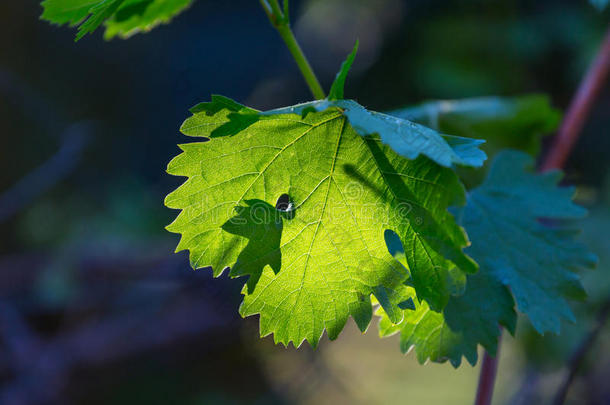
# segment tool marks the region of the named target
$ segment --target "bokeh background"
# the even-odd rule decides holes
[[[259,339],[256,318],[243,320],[238,315],[241,280],[212,279],[209,271],[191,271],[186,253],[172,254],[179,237],[163,230],[176,214],[163,206],[163,197],[182,182],[164,173],[166,164],[179,151],[176,144],[187,140],[177,132],[190,107],[220,93],[261,110],[309,100],[310,94],[284,46],[255,0],[198,1],[170,24],[127,40],[103,41],[100,31],[74,44],[74,29],[54,27],[38,19],[42,10],[37,0],[0,1],[0,356],[0,404],[168,404],[360,404],[471,404],[479,369],[466,364],[456,371],[448,364],[419,365],[413,355],[401,355],[397,337],[379,340],[374,322],[363,336],[351,322],[336,342],[323,341],[318,349],[275,346],[270,337]],[[304,0],[291,2],[294,30],[326,89],[357,37],[361,48],[347,83],[346,95],[377,111],[430,100],[490,95],[515,96],[530,93],[546,93],[557,110],[566,108],[610,21],[610,12],[600,13],[585,0]],[[567,167],[567,182],[578,186],[577,200],[591,210],[582,237],[600,257],[599,269],[583,276],[591,297],[588,303],[574,305],[580,322],[564,325],[563,335],[538,338],[521,324],[516,337],[504,336],[495,404],[539,404],[549,400],[565,372],[566,360],[596,323],[596,313],[610,295],[610,182],[607,175],[610,164],[610,84],[606,84]],[[603,328],[569,394],[568,403],[610,404],[610,327]]]

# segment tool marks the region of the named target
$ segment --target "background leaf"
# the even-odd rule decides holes
[[[575,321],[566,299],[581,299],[586,296],[575,271],[580,268],[593,266],[597,259],[582,244],[575,241],[574,237],[577,232],[572,221],[584,216],[586,211],[572,202],[573,189],[556,187],[561,177],[561,172],[533,173],[533,159],[527,155],[519,152],[503,152],[496,157],[486,180],[481,186],[469,193],[467,204],[462,211],[461,223],[468,231],[473,244],[468,250],[484,270],[510,288],[520,311],[526,314],[539,333],[551,331],[559,334],[561,318]]]
[[[552,107],[548,97],[544,95],[532,94],[514,97],[481,97],[451,100],[442,100],[426,102],[418,105],[390,111],[389,115],[413,121],[445,133],[465,137],[486,140],[481,146],[490,159],[506,148],[523,151],[534,157],[538,156],[542,138],[554,132],[558,127],[561,116],[560,112]],[[484,180],[489,164],[485,164],[484,170],[475,170],[467,168],[459,168],[459,175],[468,187],[476,186]]]
[[[533,156],[537,155],[540,149],[541,138],[553,132],[558,126],[561,116],[560,112],[552,107],[548,97],[544,95],[533,94],[514,97],[483,97],[452,100],[431,101],[415,106],[389,111],[389,115],[417,122],[445,133],[466,137],[487,140],[482,147],[491,158],[501,150],[508,148],[524,151]]]
[[[405,310],[402,322],[394,325],[383,310],[379,310],[381,337],[400,332],[401,351],[406,352],[414,346],[420,363],[428,359],[438,362],[450,361],[454,367],[459,367],[463,355],[473,366],[477,360],[476,346],[480,343],[491,355],[495,354],[501,325],[514,335],[517,320],[514,297],[520,311],[526,314],[537,331],[542,334],[547,331],[559,332],[561,318],[574,319],[566,300],[584,298],[584,292],[574,271],[580,267],[593,265],[597,259],[581,244],[574,241],[575,229],[571,221],[584,215],[584,210],[571,202],[572,188],[557,188],[559,173],[534,174],[532,170],[533,160],[526,154],[514,151],[506,151],[497,155],[493,162],[488,177],[482,185],[468,194],[467,203],[458,216],[469,234],[472,244],[467,250],[480,265],[478,273],[467,277],[466,290],[462,296],[452,296],[442,313],[430,311],[426,303],[419,303],[412,290],[411,294],[417,304],[415,310]],[[388,242],[389,251],[401,262],[404,253],[399,241],[390,235]]]
[[[92,33],[103,23],[106,27],[105,38],[109,39],[118,36],[126,38],[138,32],[146,32],[160,24],[169,22],[172,18],[191,4],[194,0],[46,0],[41,3],[44,9],[41,18],[59,25],[68,24],[79,28],[75,39],[78,40],[88,33]]]

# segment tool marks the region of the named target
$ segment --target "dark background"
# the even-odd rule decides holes
[[[177,132],[190,107],[214,94],[225,95],[255,108],[268,109],[310,100],[310,95],[292,59],[255,0],[198,1],[169,25],[124,40],[103,41],[100,31],[74,44],[74,29],[54,27],[38,19],[42,9],[36,0],[0,2],[0,272],[0,403],[183,403],[187,404],[232,403],[471,403],[478,369],[465,365],[456,372],[448,364],[419,366],[412,355],[401,357],[396,339],[377,341],[375,327],[362,337],[351,324],[337,342],[323,341],[319,350],[274,347],[271,338],[259,339],[256,319],[241,320],[237,313],[241,280],[212,279],[208,271],[191,271],[186,253],[172,254],[179,237],[163,230],[176,214],[163,206],[163,197],[183,181],[165,174],[166,163],[179,152],[176,144],[187,140]],[[583,0],[510,1],[462,0],[291,1],[294,30],[326,89],[357,37],[361,48],[346,86],[346,95],[373,109],[381,111],[426,100],[491,95],[513,96],[531,92],[548,94],[554,106],[564,111],[600,42],[610,19]],[[578,200],[592,210],[583,237],[600,257],[600,267],[591,280],[593,302],[579,308],[582,320],[560,338],[535,339],[526,330],[515,338],[505,337],[496,403],[532,403],[549,397],[562,374],[561,364],[592,324],[597,302],[610,294],[610,267],[603,256],[610,250],[607,170],[610,163],[610,85],[605,86],[566,169],[569,182],[578,185]],[[605,329],[569,396],[572,403],[610,403],[608,333]]]

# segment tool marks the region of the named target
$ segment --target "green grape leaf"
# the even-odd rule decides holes
[[[124,4],[117,11],[111,19],[106,22],[106,30],[104,36],[107,40],[117,36],[123,38],[127,38],[139,32],[148,32],[159,25],[169,23],[171,19],[191,5],[194,0],[125,0]]]
[[[190,5],[194,0],[46,0],[41,3],[44,9],[41,18],[59,25],[68,24],[79,28],[75,39],[78,40],[88,33],[92,33],[103,24],[106,26],[105,38],[109,39],[118,36],[126,38],[138,32],[146,32],[160,24],[169,22],[172,18]]]
[[[508,148],[525,151],[535,157],[539,153],[542,136],[547,135],[555,131],[560,121],[561,116],[560,112],[552,107],[547,96],[536,94],[513,97],[483,97],[452,100],[431,101],[415,106],[389,111],[390,115],[416,122],[446,133],[460,136],[487,140],[482,149],[491,157],[501,150]]]
[[[513,151],[505,151],[496,156],[484,184],[469,193],[466,206],[460,212],[461,223],[467,230],[473,243],[468,251],[479,263],[483,271],[487,272],[510,289],[521,312],[526,314],[537,331],[542,334],[548,331],[559,333],[561,318],[575,321],[567,299],[583,299],[585,294],[575,270],[596,265],[596,258],[584,245],[574,240],[576,231],[573,221],[586,215],[586,210],[574,204],[571,198],[574,189],[567,187],[557,188],[562,173],[556,171],[539,174],[533,173],[533,159],[524,153]]]
[[[327,98],[330,100],[339,100],[344,98],[344,92],[345,82],[350,69],[355,59],[359,44],[357,40],[352,51],[346,60],[343,62],[339,71],[337,74],[335,79],[331,86],[329,94]]]
[[[547,96],[536,94],[513,97],[482,97],[452,100],[431,101],[418,105],[391,111],[388,114],[401,118],[411,120],[443,132],[459,136],[486,140],[481,148],[491,159],[499,152],[507,148],[521,150],[535,157],[539,154],[542,137],[555,131],[562,115],[551,106]],[[482,170],[467,168],[458,168],[458,174],[467,188],[473,188],[484,180],[489,166],[488,162]]]
[[[43,8],[43,12],[41,18],[52,23],[61,25],[66,24],[73,26],[82,23],[91,14],[90,11],[93,7],[96,7],[108,2],[100,0],[44,0],[41,4]],[[113,3],[116,1],[112,1],[109,3]]]
[[[425,156],[407,160],[382,143],[375,131],[364,137],[352,126],[344,110],[335,106],[306,114],[260,113],[216,95],[211,102],[199,104],[180,129],[188,136],[205,137],[204,141],[180,145],[183,152],[168,164],[169,174],[188,177],[186,182],[166,198],[166,206],[183,210],[167,229],[182,235],[177,250],[189,250],[192,268],[211,266],[216,277],[230,266],[230,276],[249,276],[240,313],[244,316],[259,314],[261,335],[274,334],[275,342],[300,344],[305,340],[315,347],[325,329],[334,340],[343,328],[348,317],[352,316],[361,330],[366,330],[372,316],[371,294],[381,303],[393,322],[398,323],[407,304],[402,293],[409,272],[388,253],[383,233],[390,228],[408,249],[405,255],[418,297],[440,311],[452,294],[463,290],[464,274],[477,272],[477,265],[461,251],[468,243],[466,236],[448,211],[449,206],[464,203],[464,190],[453,170],[443,167]],[[473,152],[459,142],[455,149],[445,145],[448,156],[437,156],[444,163]]]
[[[415,303],[413,307],[404,311],[402,321],[398,324],[393,324],[382,307],[377,310],[376,315],[380,316],[379,329],[380,336],[384,337],[399,333],[401,350],[404,354],[414,348],[419,362],[423,363],[429,359],[435,362],[444,362],[448,360],[456,368],[460,366],[463,356],[473,365],[477,362],[477,347],[480,343],[489,353],[495,356],[497,349],[497,343],[500,333],[499,324],[507,328],[513,334],[515,330],[516,318],[513,299],[507,288],[489,274],[481,267],[478,273],[468,276],[465,293],[460,296],[452,296],[442,312],[433,312],[425,302],[420,302],[412,288],[408,288],[406,295]],[[400,262],[404,263],[404,249],[395,235],[387,238],[389,250]]]
[[[561,175],[557,172],[541,174],[533,174],[533,158],[521,152],[506,151],[496,155],[486,181],[467,195],[467,205],[458,210],[458,217],[470,236],[472,244],[466,251],[480,264],[479,272],[468,276],[465,292],[460,296],[452,296],[442,312],[431,311],[426,302],[420,302],[412,288],[409,292],[415,303],[415,310],[404,310],[402,321],[398,324],[392,322],[383,309],[379,309],[381,337],[399,333],[401,349],[404,353],[414,346],[419,362],[429,359],[438,362],[449,360],[456,368],[464,356],[473,366],[477,360],[477,345],[481,344],[493,356],[496,352],[500,324],[514,334],[516,322],[515,301],[519,310],[527,315],[539,334],[548,331],[559,332],[561,318],[574,319],[567,302],[568,298],[583,298],[584,293],[574,270],[583,266],[592,266],[597,260],[583,245],[573,240],[575,230],[572,221],[582,216],[585,211],[571,202],[572,189],[556,187]],[[397,260],[403,262],[404,250],[395,237],[387,237],[388,248]]]
[[[354,130],[361,135],[379,134],[382,142],[389,146],[398,154],[409,159],[415,159],[421,154],[426,156],[442,166],[449,167],[456,165],[476,167],[482,166],[487,156],[478,147],[485,141],[440,134],[434,130],[413,122],[373,111],[368,110],[353,100],[317,100],[288,107],[272,110],[266,113],[271,115],[284,114],[299,114],[304,116],[313,111],[324,111],[330,108],[338,108],[347,119]]]

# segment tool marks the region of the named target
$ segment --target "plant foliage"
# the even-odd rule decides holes
[[[476,264],[461,251],[468,243],[464,233],[447,210],[449,206],[464,203],[464,190],[452,169],[439,164],[472,161],[477,142],[459,138],[454,147],[433,131],[428,129],[431,141],[421,138],[408,149],[406,143],[401,151],[412,156],[414,160],[405,159],[382,142],[388,123],[384,120],[377,130],[374,118],[360,126],[357,114],[355,127],[347,109],[331,103],[305,114],[302,106],[263,113],[240,105],[217,95],[211,102],[197,105],[181,129],[187,136],[208,137],[208,141],[181,145],[183,152],[169,164],[168,173],[188,177],[188,181],[166,198],[166,206],[183,210],[168,230],[183,234],[177,250],[189,249],[193,268],[212,266],[216,276],[229,266],[232,276],[249,275],[241,315],[261,314],[261,334],[274,333],[277,342],[299,344],[305,339],[315,346],[325,328],[331,339],[336,338],[350,314],[364,331],[372,316],[370,296],[374,295],[395,323],[401,320],[407,270],[388,253],[383,233],[390,228],[410,248],[406,258],[417,294],[438,310],[442,309],[452,294],[462,291],[466,274],[476,272]],[[394,133],[420,127],[392,117]],[[276,203],[283,194],[288,196],[287,209],[276,209]],[[351,101],[358,114],[373,114]]]
[[[585,210],[571,202],[572,189],[556,187],[561,176],[559,172],[533,174],[533,159],[522,152],[508,151],[497,154],[485,183],[468,194],[466,206],[458,210],[459,222],[466,228],[473,244],[467,251],[480,265],[479,273],[468,277],[466,291],[462,296],[452,297],[441,314],[430,311],[425,302],[417,302],[415,311],[405,310],[403,321],[399,324],[392,323],[380,309],[380,335],[385,336],[400,332],[401,349],[405,352],[414,346],[419,360],[450,361],[456,368],[464,355],[472,365],[477,360],[476,346],[481,343],[489,353],[495,353],[499,334],[498,325],[502,325],[514,334],[516,319],[514,301],[520,311],[526,314],[540,334],[550,330],[559,334],[560,318],[574,320],[567,299],[584,299],[584,293],[575,270],[594,265],[596,258],[580,243],[574,240],[575,233],[574,220],[584,215]],[[395,256],[400,257],[403,251],[394,241]]]
[[[559,332],[561,319],[575,320],[567,301],[585,297],[576,270],[594,265],[595,257],[575,239],[574,221],[586,212],[571,202],[572,189],[558,187],[560,173],[533,174],[533,156],[539,152],[540,137],[556,128],[560,116],[543,96],[436,101],[384,113],[372,111],[352,100],[344,100],[344,85],[358,48],[357,42],[332,84],[328,98],[264,112],[258,111],[221,96],[195,106],[180,130],[199,141],[180,145],[182,152],[168,164],[168,173],[188,179],[165,199],[165,205],[181,211],[167,229],[182,235],[176,251],[189,250],[192,268],[210,267],[217,277],[228,268],[230,277],[246,276],[240,313],[244,316],[260,314],[260,335],[273,334],[276,342],[298,346],[306,339],[315,348],[325,330],[335,340],[351,315],[362,332],[368,328],[376,303],[381,337],[399,333],[402,352],[414,347],[419,360],[448,361],[459,367],[463,357],[475,365],[478,345],[495,355],[501,325],[514,335],[519,309],[539,333]],[[169,21],[194,0],[44,0],[42,18],[54,24],[78,26],[77,40],[105,25],[105,38],[127,37]],[[478,169],[476,184],[484,177],[485,150],[495,157],[484,182],[467,194],[457,173],[469,184],[463,168]],[[270,17],[288,21],[288,1],[282,13],[277,2],[261,3]],[[590,0],[601,9],[608,1]],[[509,151],[512,147],[529,153]]]
[[[190,5],[193,0],[46,0],[41,3],[44,9],[42,18],[52,23],[63,25],[78,26],[76,40],[80,39],[85,35],[93,32],[104,23],[106,29],[104,38],[109,39],[117,36],[125,38],[139,32],[146,32],[163,23],[168,23],[172,18]]]

